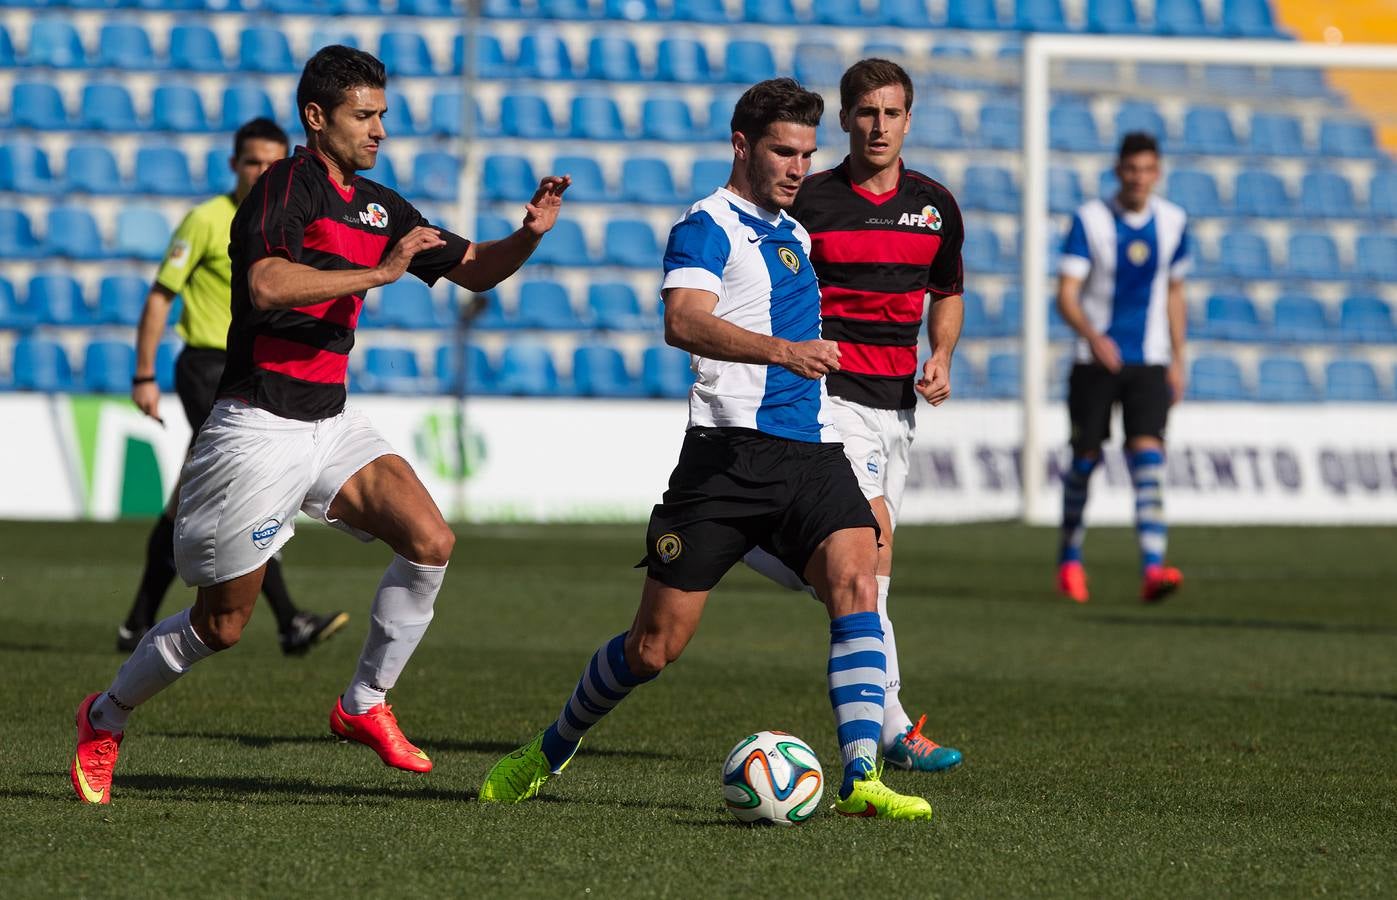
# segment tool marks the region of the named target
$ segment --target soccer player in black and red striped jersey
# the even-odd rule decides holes
[[[821,287],[822,338],[839,342],[839,368],[825,377],[843,447],[881,528],[878,574],[878,608],[885,637],[887,672],[882,745],[885,761],[903,768],[937,772],[960,764],[961,752],[935,743],[922,733],[925,715],[914,725],[900,702],[900,670],[893,628],[887,612],[895,523],[907,475],[918,397],[937,407],[950,396],[949,369],[963,320],[961,254],[963,225],[958,206],[948,188],[903,164],[900,151],[909,128],[914,86],[906,72],[894,62],[870,57],[850,67],[840,80],[840,124],[849,137],[849,154],[837,167],[810,176],[801,186],[791,213],[812,235],[811,259]],[[803,587],[801,581],[759,548],[745,559],[756,570],[791,588]],[[932,301],[927,324],[932,355],[918,370],[917,345],[928,294]]]
[[[455,537],[419,478],[360,412],[345,405],[348,358],[366,292],[410,274],[431,285],[442,277],[473,291],[487,290],[517,271],[557,220],[568,178],[544,177],[516,232],[498,241],[474,243],[432,225],[396,192],[354,173],[372,168],[384,138],[386,73],[381,62],[365,52],[337,45],[319,50],[306,65],[296,94],[307,145],[267,169],[238,210],[231,225],[232,319],[218,401],[197,439],[184,470],[175,530],[178,573],[199,591],[194,605],[148,630],[106,691],[89,695],[77,709],[78,750],[70,760],[70,779],[81,802],[108,803],[113,767],[129,713],[186,673],[194,664],[237,642],[254,606],[268,561],[291,536],[300,511],[365,540],[381,539],[395,552],[374,596],[366,641],[354,675],[329,712],[329,728],[342,738],[366,744],[389,766],[415,772],[429,772],[432,760],[405,737],[385,700],[428,627]]]

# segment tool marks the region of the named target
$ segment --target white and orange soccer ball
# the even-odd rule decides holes
[[[729,753],[723,767],[722,780],[725,805],[731,814],[743,823],[765,823],[787,826],[805,822],[818,810],[823,793],[823,776],[821,767],[813,750],[799,738],[781,731],[763,731],[744,738]]]

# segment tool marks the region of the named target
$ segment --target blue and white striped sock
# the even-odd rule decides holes
[[[1087,500],[1090,477],[1099,460],[1093,457],[1074,456],[1069,469],[1063,474],[1063,505],[1059,563],[1082,562],[1082,548],[1086,531],[1083,521],[1083,513]]]
[[[841,798],[847,797],[855,779],[872,770],[877,757],[882,726],[886,675],[886,664],[883,635],[878,614],[871,611],[845,615],[831,620],[830,630],[831,640],[828,670],[828,686],[837,726],[837,734],[843,760],[843,778],[839,794]]]
[[[625,660],[624,645],[627,633],[621,633],[598,649],[583,672],[571,697],[560,713],[556,722],[545,730],[542,743],[543,751],[555,773],[571,758],[584,734],[617,705],[637,686],[653,679],[634,675]]]
[[[1139,545],[1142,571],[1150,566],[1163,564],[1167,546],[1167,526],[1164,519],[1162,496],[1162,481],[1164,470],[1164,453],[1158,449],[1147,449],[1128,453],[1128,460],[1135,492],[1136,520],[1136,531]]]

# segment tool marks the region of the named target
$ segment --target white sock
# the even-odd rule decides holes
[[[95,728],[116,733],[124,731],[129,713],[181,677],[193,664],[215,653],[200,639],[190,622],[190,610],[186,609],[163,620],[145,634],[126,662],[122,665],[110,687],[90,707],[89,720]]]
[[[743,562],[758,573],[790,591],[805,591],[818,600],[813,587],[805,583],[802,578],[772,554],[760,547],[755,547],[743,557]]]
[[[393,687],[432,620],[434,603],[447,567],[416,564],[396,554],[384,574],[373,603],[368,633],[355,674],[342,698],[343,710],[353,715],[362,715],[385,700],[387,691]]]
[[[878,586],[877,609],[884,635],[884,650],[886,665],[885,697],[881,741],[884,748],[888,747],[907,730],[911,722],[900,701],[900,669],[893,626],[887,612],[887,606],[890,583],[890,576],[875,576]]]

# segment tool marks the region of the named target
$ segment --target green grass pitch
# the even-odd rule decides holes
[[[1397,889],[1397,545],[1392,529],[1174,529],[1171,554],[1187,574],[1184,591],[1159,607],[1136,601],[1131,531],[1098,528],[1087,539],[1094,600],[1080,607],[1052,596],[1052,532],[1004,525],[901,529],[892,603],[910,712],[929,712],[928,733],[966,753],[962,768],[941,775],[888,774],[893,786],[927,795],[936,811],[931,824],[843,820],[827,811],[796,829],[737,827],[722,809],[717,770],[731,744],[754,729],[783,728],[811,742],[832,777],[838,766],[825,684],[827,621],[815,603],[735,570],[711,598],[704,626],[682,660],[596,728],[569,770],[535,802],[503,809],[473,801],[488,766],[553,718],[593,648],[628,625],[640,588],[641,526],[463,528],[433,627],[391,699],[407,731],[436,761],[426,778],[385,769],[368,749],[332,741],[325,720],[359,650],[371,595],[389,551],[308,527],[286,549],[287,579],[303,607],[351,611],[348,630],[304,659],[282,659],[268,612],[260,608],[240,646],[200,667],[133,717],[116,775],[113,806],[84,808],[72,796],[66,773],[76,702],[106,685],[120,660],[113,635],[135,586],[147,525],[0,524],[0,654],[9,700],[0,707],[0,892],[7,896],[501,896],[1067,896],[1072,897],[1393,896]],[[167,613],[193,597],[182,588],[167,599]]]

